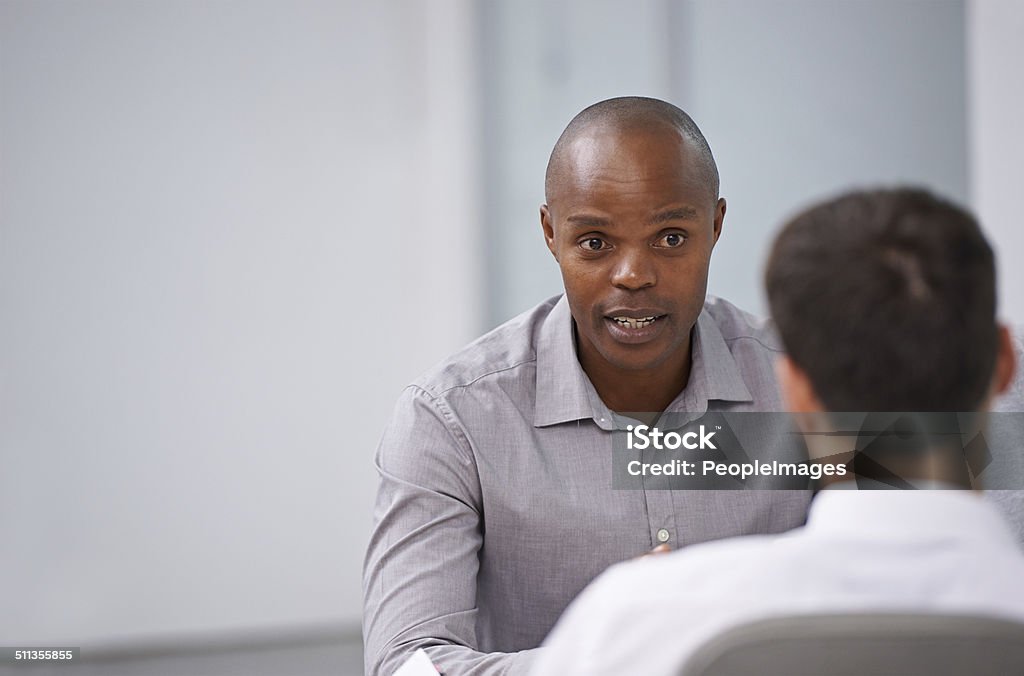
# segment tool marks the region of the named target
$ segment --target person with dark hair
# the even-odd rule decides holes
[[[1000,344],[1009,334],[997,326],[994,254],[972,216],[956,206],[921,190],[906,189],[854,193],[799,215],[777,236],[770,253],[764,279],[771,310],[789,357],[783,365],[798,364],[811,380],[824,408],[833,411],[972,411],[989,391]]]
[[[612,567],[581,594],[561,618],[540,652],[532,676],[641,673],[650,676],[676,674],[699,645],[731,627],[775,616],[852,612],[923,612],[981,614],[1024,621],[1024,556],[1001,513],[970,488],[975,477],[965,467],[960,424],[984,425],[985,412],[1014,379],[1015,358],[1011,335],[996,319],[994,255],[973,217],[962,209],[921,189],[852,192],[809,209],[792,219],[778,235],[771,250],[765,280],[770,308],[787,352],[776,365],[783,396],[806,440],[811,463],[838,462],[850,472],[822,477],[805,526],[781,535],[732,538]],[[852,418],[862,421],[856,438],[833,434],[838,421]],[[949,490],[855,490],[866,487],[941,488]],[[867,466],[870,481],[862,481],[858,462]]]
[[[709,412],[781,410],[771,363],[782,350],[768,326],[724,301],[706,296],[710,257],[722,231],[726,209],[710,147],[693,121],[675,106],[652,98],[626,97],[597,103],[576,115],[554,146],[545,177],[545,204],[539,209],[543,236],[561,271],[566,291],[487,334],[427,373],[403,392],[376,454],[380,481],[373,529],[364,567],[364,636],[367,674],[389,674],[420,647],[445,674],[522,674],[527,670],[537,647],[571,599],[607,566],[650,552],[734,535],[781,532],[804,523],[808,491],[727,491],[612,490],[612,439],[629,424],[667,412],[699,417]]]

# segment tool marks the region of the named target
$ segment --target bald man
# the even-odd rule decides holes
[[[390,674],[419,647],[444,674],[525,674],[538,646],[569,602],[596,576],[611,565],[651,551],[744,534],[781,532],[804,523],[809,494],[801,491],[724,491],[612,490],[612,438],[616,430],[666,412],[698,417],[709,412],[782,411],[772,365],[781,348],[775,336],[759,321],[706,292],[710,258],[723,226],[727,203],[719,195],[718,171],[705,138],[686,113],[663,101],[634,97],[606,100],[584,110],[571,121],[551,153],[540,215],[545,242],[560,267],[566,291],[490,332],[422,376],[404,391],[379,447],[376,462],[381,480],[364,574],[365,661],[368,674]]]

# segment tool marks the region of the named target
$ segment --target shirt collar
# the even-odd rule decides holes
[[[885,533],[900,535],[909,533],[916,537],[934,535],[992,542],[1003,542],[1007,547],[1016,548],[1017,542],[1001,515],[979,494],[969,490],[837,490],[827,489],[818,493],[811,504],[806,528],[811,532],[822,534],[836,531],[846,537],[862,534],[866,537],[876,538]]]
[[[689,382],[683,392],[666,410],[672,411],[705,412],[709,401],[715,400],[739,402],[752,402],[753,398],[741,374],[737,363],[713,317],[705,307],[698,317],[693,335],[692,360]]]
[[[615,417],[602,402],[578,361],[573,333],[573,321],[567,299],[563,294],[540,326],[537,339],[537,381],[534,426],[538,427],[591,418],[603,429],[613,429]],[[750,402],[753,398],[715,320],[705,308],[699,316],[693,333],[692,362],[688,385],[666,410],[704,413],[710,400]]]
[[[603,412],[594,411],[594,400],[601,401],[579,363],[576,353],[571,312],[564,294],[557,302],[541,325],[537,340],[537,380],[534,422],[534,427],[542,427],[581,419],[606,417]]]

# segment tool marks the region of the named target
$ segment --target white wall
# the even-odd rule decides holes
[[[761,289],[764,259],[776,228],[798,208],[845,189],[908,182],[926,186],[963,203],[967,197],[963,3],[937,0],[848,0],[840,1],[784,0],[756,3],[733,0],[689,2],[678,16],[678,59],[684,64],[678,98],[700,124],[715,153],[722,176],[722,195],[728,199],[727,222],[713,260],[709,291],[759,313],[767,311]]]
[[[484,28],[492,34],[484,48],[492,74],[488,92],[487,127],[494,151],[487,183],[491,259],[497,261],[488,312],[492,324],[561,289],[557,271],[542,243],[536,213],[543,196],[543,169],[554,140],[571,117],[586,105],[611,96],[637,94],[664,97],[688,111],[705,132],[718,162],[728,209],[723,236],[714,255],[709,290],[755,312],[764,312],[760,278],[767,245],[784,218],[809,201],[854,186],[901,182],[921,183],[963,202],[967,196],[963,5],[959,0],[772,0],[710,0],[627,3],[540,1],[497,4]]]
[[[475,98],[471,9],[468,0],[414,0],[386,3],[315,1],[52,2],[5,0],[0,5],[0,517],[1,644],[75,644],[178,632],[324,621],[359,621],[360,571],[376,482],[371,458],[399,389],[429,364],[470,339],[480,325]]]
[[[1018,0],[971,0],[968,4],[967,32],[970,100],[969,121],[971,182],[970,187],[972,202],[984,227],[996,245],[999,255],[1000,309],[1002,316],[1019,325],[1024,325],[1024,271],[1018,262],[1024,248],[1024,228],[1021,216],[1020,181],[1024,164],[1024,133],[1020,130],[1024,116],[1024,90],[1021,86],[1021,68],[1024,63],[1024,5]]]

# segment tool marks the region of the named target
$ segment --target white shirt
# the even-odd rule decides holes
[[[538,654],[531,676],[586,674],[676,674],[687,656],[708,639],[736,625],[774,616],[822,612],[925,611],[978,614],[1024,620],[1024,554],[997,510],[969,491],[859,491],[825,490],[813,500],[806,526],[778,536],[748,536],[695,545],[671,554],[653,556],[612,567],[585,590],[568,608]]]

